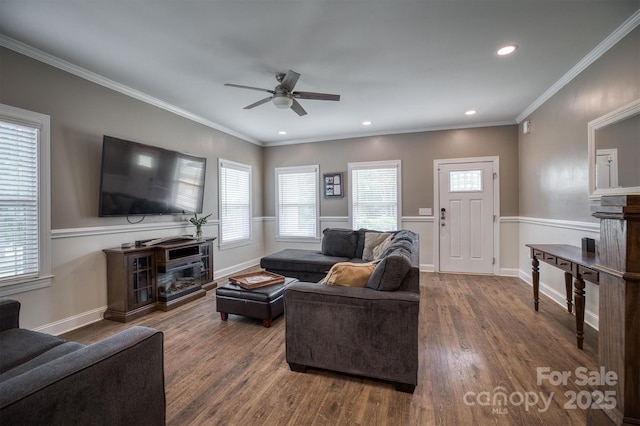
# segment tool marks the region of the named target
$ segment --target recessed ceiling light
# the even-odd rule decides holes
[[[286,131],[282,130],[277,133],[280,135],[286,135],[287,133]]]
[[[465,112],[465,115],[474,115],[478,112],[475,110],[469,110]]]
[[[497,53],[498,55],[503,56],[508,55],[513,53],[517,50],[518,46],[515,44],[511,44],[503,47],[498,50]]]
[[[362,124],[364,126],[368,126],[372,124],[372,122],[367,120],[368,121],[363,121]]]

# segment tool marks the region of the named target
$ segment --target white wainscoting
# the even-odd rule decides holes
[[[598,243],[600,235],[600,223],[579,222],[519,217],[519,233],[520,237],[519,258],[520,278],[532,286],[532,273],[530,251],[525,245],[530,243],[547,244],[567,244],[580,247],[582,238],[587,237],[594,238]],[[566,308],[566,300],[564,278],[564,272],[543,262],[540,262],[540,292],[547,296],[560,305]],[[599,289],[596,284],[586,281],[585,288],[585,323],[598,330]],[[541,299],[539,309],[543,310],[547,300]],[[530,304],[533,310],[533,296]]]
[[[193,226],[183,221],[142,224],[134,224],[98,227],[52,230],[52,267],[54,279],[51,287],[15,294],[10,297],[22,302],[21,321],[22,327],[57,335],[91,323],[100,320],[107,307],[106,258],[102,250],[107,248],[118,247],[123,243],[176,235],[193,234]],[[221,250],[216,242],[214,246],[214,276],[217,277],[234,273],[245,268],[257,265],[263,254],[264,242],[263,218],[253,218],[252,240],[245,245]],[[205,236],[218,236],[219,221],[213,220],[204,225],[203,232]]]
[[[182,222],[156,223],[52,230],[52,265],[55,278],[51,287],[16,294],[11,296],[22,303],[21,326],[53,334],[60,334],[101,319],[107,305],[106,272],[106,259],[102,249],[119,246],[124,242],[193,233],[192,227]],[[525,243],[562,243],[580,246],[582,237],[599,238],[599,224],[519,217],[504,217],[499,220],[501,228],[499,270],[501,275],[518,276],[531,286],[531,264]],[[294,243],[275,240],[275,217],[255,217],[253,221],[252,239],[250,243],[238,247],[219,249],[218,244],[214,244],[215,277],[225,276],[258,264],[261,256],[286,248],[321,249],[321,241]],[[433,272],[433,240],[436,223],[433,216],[402,217],[402,227],[420,234],[420,271]],[[564,291],[564,280],[562,271],[541,263],[541,292],[560,305],[566,306]],[[598,287],[587,281],[585,322],[597,330],[598,324]],[[330,227],[349,228],[348,217],[320,217],[320,229]],[[219,221],[211,221],[204,226],[204,235],[218,236]],[[544,310],[545,303],[544,299],[539,306]]]

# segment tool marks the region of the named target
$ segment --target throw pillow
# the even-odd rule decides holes
[[[335,228],[327,228],[323,230],[323,236],[321,248],[322,255],[338,257],[346,257],[350,259],[355,257],[358,236],[357,231]]]
[[[357,287],[365,287],[372,273],[376,267],[376,265],[371,263],[360,263],[340,262],[333,265],[325,278],[321,282],[322,284],[331,285]]]
[[[374,248],[385,242],[386,238],[392,237],[393,234],[389,233],[367,232],[365,235],[365,242],[364,246],[362,259],[366,261],[371,261],[375,259],[373,252]]]
[[[411,268],[411,263],[408,257],[404,255],[393,253],[391,253],[379,262],[370,277],[366,285],[366,287],[376,290],[385,291],[396,291],[401,285],[403,280],[410,270]]]
[[[373,260],[377,260],[380,259],[390,245],[395,236],[391,235],[388,237],[380,244],[373,249]]]

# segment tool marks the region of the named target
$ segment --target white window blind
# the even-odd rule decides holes
[[[319,166],[313,166],[275,168],[276,184],[276,208],[278,237],[285,238],[318,238],[318,174]]]
[[[251,236],[252,215],[251,200],[251,177],[252,171],[251,166],[220,159],[219,160],[220,226],[220,244],[236,243],[250,240]]]
[[[353,229],[364,228],[385,231],[390,231],[399,229],[400,207],[400,160],[396,161],[388,161],[364,163],[349,163],[349,171],[351,184],[350,199],[350,215]]]
[[[37,276],[39,272],[39,226],[38,143],[39,129],[0,121],[0,276],[0,280]]]

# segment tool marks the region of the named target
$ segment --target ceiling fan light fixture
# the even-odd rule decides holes
[[[277,94],[273,97],[272,102],[277,108],[282,109],[286,109],[291,107],[293,103],[293,99],[289,96],[282,94]]]

